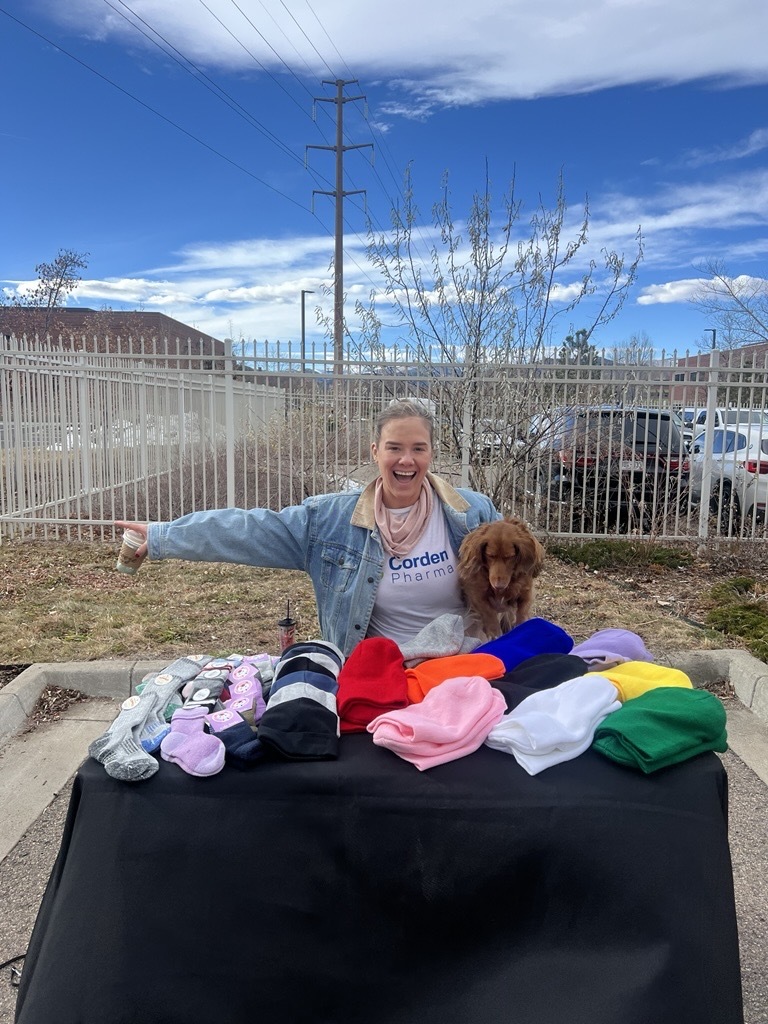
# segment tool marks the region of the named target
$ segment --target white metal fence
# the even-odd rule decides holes
[[[232,506],[282,508],[311,494],[357,486],[371,478],[370,443],[375,416],[394,398],[419,398],[435,413],[437,426],[435,470],[455,482],[488,493],[502,512],[519,515],[545,535],[596,537],[619,533],[687,541],[719,536],[767,540],[765,515],[768,486],[768,401],[765,359],[718,360],[716,352],[702,366],[682,365],[675,353],[647,363],[623,361],[608,353],[583,364],[555,362],[511,365],[493,361],[468,367],[458,359],[441,364],[409,360],[344,362],[342,374],[334,376],[333,361],[284,346],[226,346],[225,355],[190,355],[187,345],[116,340],[98,343],[78,339],[10,339],[0,353],[0,538],[20,535],[56,538],[111,536],[114,519],[165,520],[197,509]],[[697,422],[684,428],[679,412],[694,409]],[[750,441],[744,452],[728,437]]]

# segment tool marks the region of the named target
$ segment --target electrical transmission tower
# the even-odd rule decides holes
[[[329,195],[335,197],[335,225],[334,234],[335,244],[334,267],[334,375],[338,377],[342,373],[343,363],[343,336],[344,330],[343,297],[343,201],[345,196],[364,193],[363,189],[345,191],[343,185],[343,156],[346,151],[368,147],[374,147],[372,143],[349,145],[343,145],[343,109],[345,103],[365,99],[365,96],[344,96],[343,90],[346,85],[357,84],[357,80],[323,80],[323,84],[336,85],[336,97],[316,97],[314,102],[328,102],[336,104],[336,141],[334,146],[308,145],[307,149],[313,148],[335,151],[335,190],[313,190],[313,194]]]

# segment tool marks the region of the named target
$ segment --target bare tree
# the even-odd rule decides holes
[[[42,262],[36,265],[35,270],[39,278],[30,292],[15,292],[8,296],[4,304],[29,312],[21,318],[25,333],[32,334],[36,333],[45,334],[56,330],[55,311],[63,305],[81,279],[79,271],[87,268],[90,253],[61,248],[52,262]]]
[[[601,302],[584,328],[587,338],[618,314],[642,259],[642,243],[638,228],[636,253],[629,263],[619,253],[603,250],[600,271],[594,258],[579,265],[577,257],[588,241],[589,207],[585,200],[573,238],[565,239],[567,207],[563,179],[559,179],[553,208],[547,207],[541,199],[527,226],[527,238],[515,242],[515,233],[522,219],[522,204],[515,196],[515,180],[501,200],[500,216],[496,216],[487,172],[483,191],[475,194],[465,226],[466,241],[453,217],[448,176],[443,179],[441,199],[433,206],[432,219],[439,240],[424,250],[409,170],[406,178],[403,208],[392,210],[392,230],[386,234],[369,227],[368,257],[384,281],[387,298],[394,310],[397,324],[428,361],[436,356],[451,359],[457,355],[465,361],[530,362],[542,358],[558,329],[583,299],[601,292]],[[380,343],[381,321],[372,303],[359,305],[368,342]]]
[[[523,424],[538,405],[535,364],[557,360],[556,339],[567,332],[573,311],[588,297],[599,300],[578,335],[582,349],[588,348],[594,331],[616,317],[635,279],[643,253],[639,227],[632,258],[603,248],[600,261],[586,257],[590,211],[586,198],[568,238],[569,218],[562,175],[558,181],[554,203],[550,208],[542,199],[524,228],[522,202],[516,198],[514,178],[496,212],[487,170],[483,189],[474,195],[464,227],[454,220],[448,176],[444,177],[440,199],[432,209],[433,242],[425,244],[410,174],[406,175],[403,206],[392,211],[390,232],[368,230],[368,258],[385,284],[378,306],[388,305],[402,341],[412,350],[419,371],[439,378],[451,374],[463,382],[446,393],[446,406],[442,410],[444,440],[469,469],[469,482],[501,502],[508,500],[504,460],[524,458],[519,431],[501,432],[504,442],[492,464],[476,455],[484,449],[482,439],[489,426],[498,434],[498,424]],[[387,345],[374,293],[369,303],[358,303],[356,310],[361,327],[358,346],[372,361],[383,360]],[[512,399],[505,385],[505,366],[529,367],[530,383],[523,409],[518,398]],[[498,378],[495,400],[489,405],[487,385],[481,393],[477,381]]]
[[[768,280],[744,275],[732,277],[722,261],[713,259],[705,262],[699,269],[706,277],[690,300],[706,317],[716,331],[717,348],[727,349],[768,341]],[[700,342],[700,348],[711,348],[711,338]]]

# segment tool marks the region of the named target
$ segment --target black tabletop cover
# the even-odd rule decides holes
[[[62,844],[34,930],[18,996],[17,1024],[423,1024],[739,1024],[743,1021],[734,897],[727,833],[727,779],[718,757],[709,753],[646,777],[591,752],[530,778],[509,755],[488,749],[422,773],[364,735],[343,735],[337,762],[262,763],[246,773],[227,766],[217,777],[193,778],[165,761],[151,780],[133,784],[111,780],[97,762],[86,761],[75,781]]]

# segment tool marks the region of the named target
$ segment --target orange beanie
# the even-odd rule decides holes
[[[503,661],[494,655],[469,653],[453,655],[425,660],[414,668],[406,668],[408,697],[411,703],[418,703],[422,701],[427,692],[437,685],[450,678],[480,676],[488,680],[501,678],[506,671]]]

